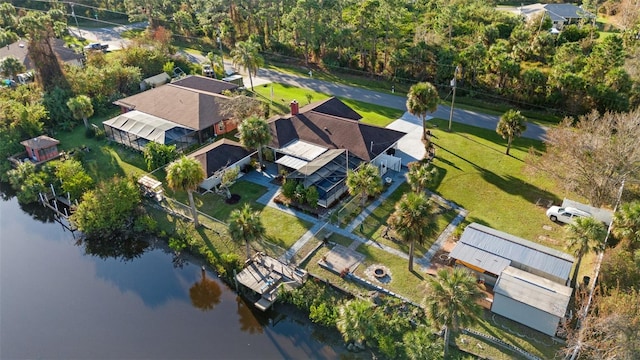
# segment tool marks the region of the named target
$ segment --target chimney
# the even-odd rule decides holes
[[[294,100],[290,103],[291,115],[298,115],[299,113],[299,105],[296,100]]]

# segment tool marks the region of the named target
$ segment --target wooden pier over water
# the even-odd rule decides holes
[[[41,193],[40,192],[39,197],[40,201],[44,207],[48,208],[54,212],[56,216],[55,220],[59,223],[66,229],[72,232],[76,231],[77,229],[69,219],[70,215],[73,213],[74,209],[77,204],[72,204],[69,199],[62,196],[56,196],[55,192],[51,191],[53,192]]]

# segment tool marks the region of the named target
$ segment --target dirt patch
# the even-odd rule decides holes
[[[239,194],[231,194],[231,197],[226,199],[225,202],[226,204],[230,204],[231,205],[236,204],[240,201],[241,197]]]

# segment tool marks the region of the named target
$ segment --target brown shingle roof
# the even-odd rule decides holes
[[[203,167],[207,177],[213,176],[213,174],[227,166],[230,166],[252,154],[239,143],[228,139],[221,139],[190,154],[188,156],[199,161]]]
[[[300,109],[299,113],[304,113],[310,111],[314,111],[316,112],[343,118],[355,120],[363,119],[361,115],[342,102],[342,101],[335,97],[330,97],[330,98],[314,103],[305,106]]]
[[[45,135],[42,135],[37,137],[23,141],[20,144],[28,147],[35,150],[43,149],[51,147],[56,145],[60,143],[58,140]]]
[[[193,129],[201,130],[210,127],[227,118],[221,115],[221,105],[228,100],[227,96],[190,89],[172,84],[167,84],[114,102],[114,104],[128,108],[133,109],[177,123]]]
[[[224,81],[213,79],[207,77],[196,75],[190,75],[183,78],[172,83],[174,85],[183,87],[195,90],[217,94],[222,94],[223,91],[237,89],[238,85]]]
[[[270,146],[280,148],[297,139],[308,142],[331,149],[348,149],[350,153],[363,160],[370,161],[380,154],[406,134],[398,131],[366,124],[353,120],[320,113],[313,110],[293,116],[289,115],[270,119],[269,123],[273,136]]]

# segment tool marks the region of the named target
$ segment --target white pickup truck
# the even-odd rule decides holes
[[[566,207],[552,206],[547,210],[546,214],[549,218],[551,220],[555,222],[558,221],[564,223],[573,223],[576,218],[581,217],[592,217],[592,214],[572,207]]]

